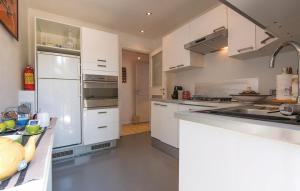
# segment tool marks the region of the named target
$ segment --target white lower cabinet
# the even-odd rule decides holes
[[[119,138],[119,109],[117,108],[109,108],[107,109],[84,110],[83,113],[83,143],[86,145],[98,143],[108,141],[114,140]]]
[[[156,101],[152,101],[151,106],[151,136],[161,141],[162,142],[172,146],[176,148],[179,148],[179,120],[175,117],[175,113],[178,111],[195,111],[215,109],[219,107],[215,106],[199,105],[189,105],[172,103],[168,103]]]
[[[178,148],[178,121],[176,117],[175,119],[175,114],[178,110],[178,106],[177,104],[158,102],[152,102],[151,113],[151,136],[165,143],[174,147]]]

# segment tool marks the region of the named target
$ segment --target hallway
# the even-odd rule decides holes
[[[122,126],[121,135],[122,136],[126,136],[130,135],[143,133],[150,132],[150,124],[148,123],[137,123],[139,124],[134,124],[124,125]]]

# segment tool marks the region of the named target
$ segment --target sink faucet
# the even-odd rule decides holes
[[[298,94],[297,101],[299,105],[300,103],[300,74],[299,70],[300,66],[300,46],[297,42],[291,41],[287,41],[289,42],[284,42],[281,46],[277,48],[275,52],[273,54],[271,58],[270,64],[270,68],[274,68],[275,64],[276,58],[279,52],[285,47],[290,46],[292,47],[297,51],[298,55]]]

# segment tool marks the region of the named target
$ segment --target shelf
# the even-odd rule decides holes
[[[37,45],[37,51],[42,51],[49,52],[60,53],[65,54],[76,55],[80,56],[80,50],[72,49],[63,48],[50,46],[46,45]]]

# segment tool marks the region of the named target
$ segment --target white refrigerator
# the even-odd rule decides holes
[[[37,76],[38,80],[37,85],[37,94],[38,112],[48,112],[53,117],[57,117],[58,119],[55,129],[54,142],[54,148],[57,148],[75,145],[81,143],[81,118],[80,95],[80,57],[76,56],[44,52],[38,52],[37,59]]]

